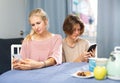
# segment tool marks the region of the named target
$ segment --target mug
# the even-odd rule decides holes
[[[92,72],[93,72],[95,67],[96,67],[96,63],[95,59],[97,58],[89,58],[89,71]]]

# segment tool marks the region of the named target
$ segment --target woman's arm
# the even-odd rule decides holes
[[[56,35],[54,40],[54,44],[52,49],[49,55],[51,56],[48,56],[54,58],[54,59],[56,63],[57,64],[61,64],[62,62],[62,37],[60,35]]]
[[[14,63],[13,65],[14,69],[25,70],[36,69],[50,66],[57,64],[56,63],[54,59],[55,58],[50,58],[45,61],[43,61],[39,62],[31,59],[22,60],[17,63]]]
[[[87,59],[91,57],[91,52],[82,52],[84,53],[80,54],[81,55],[77,57],[74,61],[75,62],[87,62],[89,60]]]
[[[52,58],[50,58],[43,62],[44,63],[44,67],[46,67],[51,66],[56,64],[56,63],[55,59],[51,57]]]

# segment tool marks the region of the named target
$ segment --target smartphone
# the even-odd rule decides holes
[[[97,44],[94,44],[90,46],[88,50],[88,52],[89,52],[96,49]]]

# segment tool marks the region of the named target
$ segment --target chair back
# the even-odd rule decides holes
[[[12,44],[11,47],[11,56],[15,57],[13,58],[20,58],[20,52],[21,48],[21,44]],[[19,56],[19,57],[18,57],[18,56]]]
[[[13,61],[13,58],[19,59],[17,60],[21,59],[20,52],[21,48],[21,44],[12,44],[11,47],[11,69],[13,69],[12,61],[13,63],[12,59]]]

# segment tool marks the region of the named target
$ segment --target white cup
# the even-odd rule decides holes
[[[96,66],[105,66],[105,68],[108,60],[107,58],[96,58],[95,62],[96,60]]]

